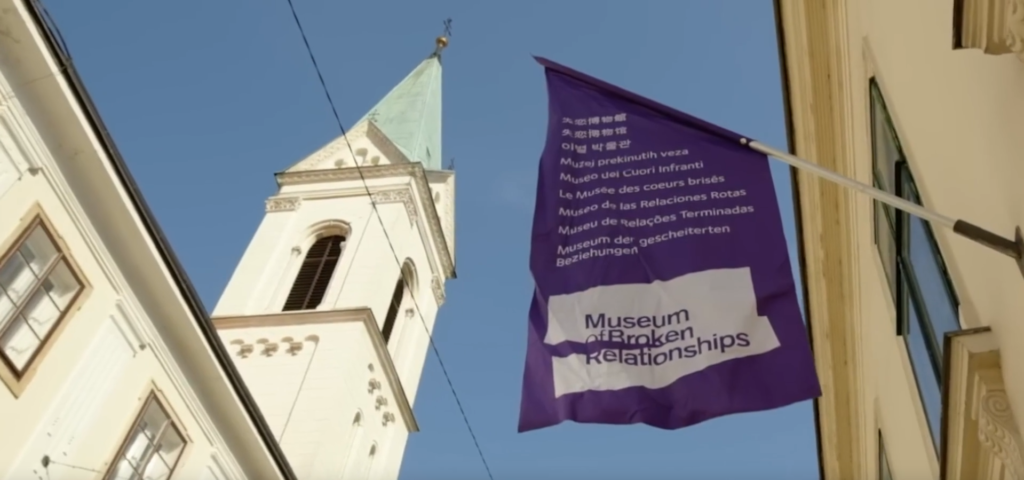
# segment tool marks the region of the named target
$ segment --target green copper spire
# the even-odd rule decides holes
[[[441,52],[448,44],[447,36],[437,37],[435,52],[423,61],[364,116],[358,123],[367,120],[372,121],[406,156],[411,162],[421,162],[427,170],[442,170],[442,77]]]

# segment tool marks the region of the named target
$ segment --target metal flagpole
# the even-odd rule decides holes
[[[1016,227],[1016,235],[1014,241],[963,220],[951,218],[899,197],[824,168],[813,163],[756,141],[741,139],[741,143],[756,151],[775,158],[791,166],[814,174],[818,176],[862,193],[878,201],[938,225],[950,228],[956,233],[975,242],[986,246],[1015,259],[1019,267],[1024,275],[1024,237],[1020,228]]]

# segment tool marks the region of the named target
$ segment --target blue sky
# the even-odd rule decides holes
[[[431,51],[444,17],[454,18],[454,37],[445,55],[444,156],[457,158],[458,279],[448,284],[448,300],[440,314],[434,338],[496,478],[752,478],[800,480],[818,478],[811,402],[763,413],[738,415],[671,432],[641,426],[621,427],[569,424],[521,435],[516,430],[531,284],[528,268],[529,237],[536,172],[546,124],[544,75],[529,55],[542,55],[773,145],[785,147],[784,119],[771,2],[679,1],[618,2],[577,0],[509,2],[455,1],[356,2],[294,0],[345,125],[351,125]],[[273,175],[337,136],[337,129],[285,0],[141,2],[122,0],[45,0],[104,118],[207,306],[212,308],[263,215],[263,200],[274,192]],[[484,478],[484,471],[435,358],[430,355],[415,409],[423,431],[410,440],[401,480]],[[789,239],[794,237],[787,169],[778,162],[773,166]]]

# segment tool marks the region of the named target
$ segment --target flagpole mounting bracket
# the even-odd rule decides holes
[[[1023,277],[1024,275],[1024,234],[1019,226],[1015,228],[1015,236],[1012,240],[964,220],[949,217],[897,196],[840,174],[788,153],[747,138],[740,138],[741,144],[761,153],[775,158],[793,167],[862,193],[882,203],[927,221],[931,224],[951,228],[956,234],[1013,258]]]
[[[1024,232],[1019,225],[1015,229],[1015,234],[1014,243],[1015,247],[1014,251],[1008,253],[1013,253],[1016,255],[1010,255],[1014,260],[1022,277],[1024,277]]]
[[[990,248],[1014,259],[1014,260],[1023,277],[1024,275],[1024,233],[1019,225],[1015,229],[1014,241],[966,221],[958,219],[953,226],[953,231],[959,235],[980,244]]]
[[[1024,277],[1024,235],[1020,226],[1015,227],[1015,242],[1017,246],[1018,255],[1015,260],[1019,269],[1021,273],[1022,277]]]

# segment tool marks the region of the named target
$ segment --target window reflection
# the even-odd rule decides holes
[[[938,449],[941,429],[942,401],[941,385],[944,339],[946,334],[960,329],[958,300],[947,273],[943,259],[930,226],[921,219],[902,212],[885,216],[893,210],[876,204],[875,211],[875,241],[895,303],[897,314],[897,330],[904,338],[934,445]],[[918,204],[922,203],[912,174],[902,151],[885,102],[873,78],[870,84],[873,166],[876,187]]]
[[[878,248],[880,257],[885,275],[895,299],[896,289],[896,280],[897,248],[895,238],[894,228],[886,214],[886,207],[876,201],[874,209],[875,217],[875,241]]]
[[[960,330],[958,310],[955,299],[950,292],[943,267],[938,263],[940,258],[930,239],[927,225],[919,218],[911,217],[909,224],[909,235],[908,244],[910,269],[913,273],[922,300],[922,310],[926,310],[930,329],[928,340],[935,352],[935,356],[939,361],[936,365],[937,370],[941,372],[941,361],[943,357],[944,339],[945,333]]]
[[[60,250],[42,221],[36,220],[21,241],[9,251],[0,254],[0,363],[12,369],[16,378],[20,378],[30,367],[60,322],[66,316],[69,307],[83,289],[83,285],[69,266],[65,253]]]
[[[941,390],[938,378],[933,372],[932,355],[927,342],[927,326],[923,324],[914,301],[908,303],[909,330],[905,338],[911,363],[914,370],[916,383],[920,392],[926,416],[934,443],[938,446],[941,429],[941,417],[942,405]]]
[[[119,461],[107,475],[106,480],[168,480],[175,468],[185,444],[183,436],[155,395],[151,394],[133,430],[125,442],[118,459]]]

